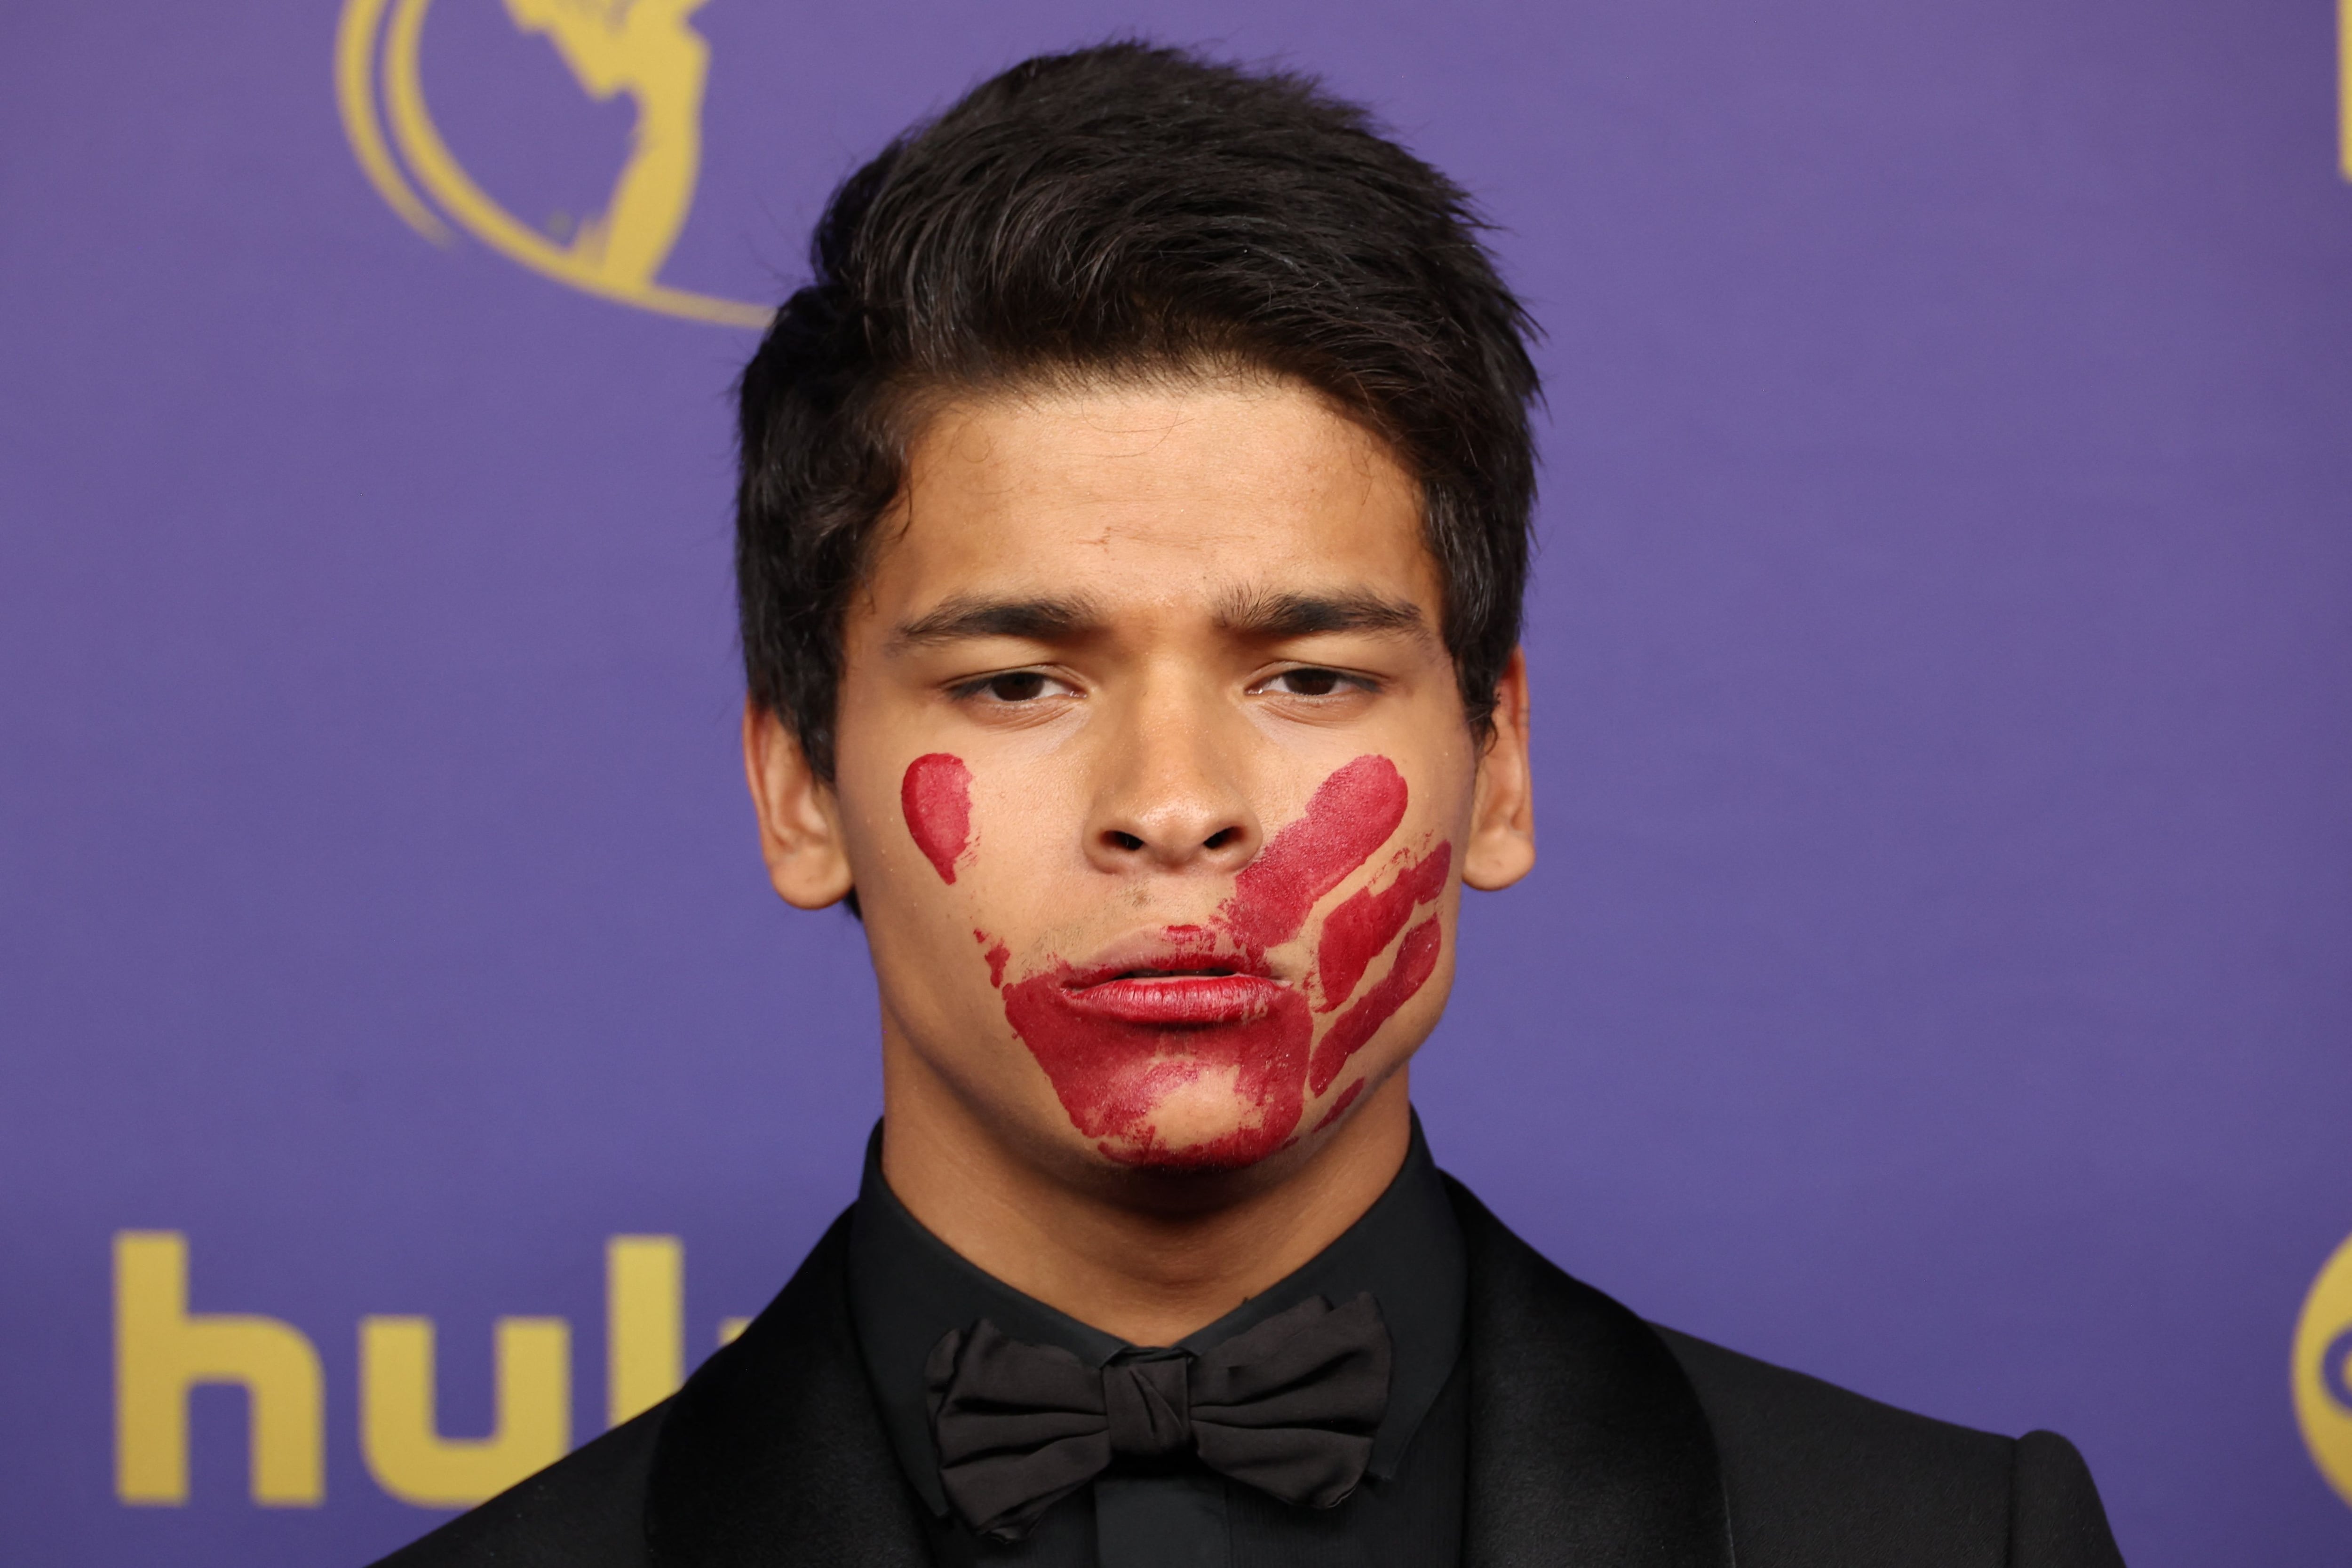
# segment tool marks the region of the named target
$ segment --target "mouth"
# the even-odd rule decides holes
[[[1105,960],[1068,973],[1062,985],[1064,998],[1072,1009],[1116,1022],[1159,1028],[1209,1027],[1249,1022],[1267,1015],[1287,988],[1263,964],[1234,955],[1163,950],[1160,952],[1111,954]]]

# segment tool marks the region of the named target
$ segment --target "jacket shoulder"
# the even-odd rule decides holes
[[[2079,1454],[2064,1438],[2045,1431],[2013,1439],[1922,1416],[1672,1330],[1658,1330],[1696,1390],[1714,1432],[1740,1568],[1787,1568],[1846,1562],[1912,1568],[2122,1568],[2095,1488]]]
[[[376,1568],[829,1568],[849,1562],[868,1568],[927,1562],[919,1510],[889,1448],[857,1357],[845,1291],[846,1215],[816,1245],[782,1291],[733,1343],[711,1355],[674,1396],[377,1564]]]
[[[649,1562],[644,1527],[645,1493],[652,1458],[670,1403],[667,1400],[380,1562],[375,1568],[646,1568]]]

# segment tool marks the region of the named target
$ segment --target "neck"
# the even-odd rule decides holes
[[[1361,1098],[1342,1124],[1242,1172],[1175,1176],[1127,1170],[1059,1146],[1040,1150],[982,1121],[961,1097],[886,1043],[883,1170],[893,1192],[924,1227],[971,1262],[1013,1288],[1097,1329],[1139,1345],[1168,1345],[1221,1317],[1310,1260],[1365,1213],[1396,1176],[1409,1148],[1412,1120],[1403,1067]]]

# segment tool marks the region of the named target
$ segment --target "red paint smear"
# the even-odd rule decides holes
[[[1434,901],[1444,888],[1450,866],[1450,841],[1409,865],[1384,889],[1363,888],[1339,905],[1326,920],[1317,952],[1322,998],[1318,1011],[1334,1010],[1349,999],[1369,966],[1406,925],[1415,906]]]
[[[1303,1087],[1313,1027],[1304,995],[1284,989],[1265,1015],[1241,1023],[1178,1029],[1125,1023],[1080,1012],[1072,1003],[1065,965],[1004,988],[1007,1020],[1041,1064],[1073,1124],[1114,1160],[1164,1169],[1210,1170],[1244,1168],[1276,1151],[1295,1130],[1304,1109]],[[1152,1117],[1169,1094],[1204,1076],[1231,1070],[1236,1073],[1235,1092],[1247,1106],[1243,1125],[1203,1145],[1172,1150],[1160,1145]]]
[[[1331,774],[1318,789],[1304,815],[1283,829],[1236,878],[1235,892],[1220,913],[1244,945],[1260,951],[1296,936],[1315,903],[1360,866],[1392,835],[1403,819],[1408,797],[1406,782],[1391,762],[1382,756],[1360,757]]]
[[[1438,919],[1432,917],[1405,934],[1389,974],[1336,1022],[1315,1049],[1310,1092],[1318,1096],[1334,1082],[1349,1057],[1370,1041],[1380,1028],[1422,987],[1434,971],[1442,942]]]
[[[952,884],[956,879],[955,864],[970,844],[970,771],[961,759],[950,754],[934,753],[917,758],[908,768],[901,783],[902,810],[913,841],[946,883]]]
[[[1364,1088],[1366,1080],[1359,1079],[1345,1089],[1326,1114],[1318,1124],[1316,1131],[1320,1132],[1339,1119],[1359,1096]]]
[[[1000,939],[991,945],[991,939],[985,932],[975,928],[972,935],[985,948],[984,956],[989,966],[992,986],[1002,989],[1005,969],[1010,956],[1009,947]]]

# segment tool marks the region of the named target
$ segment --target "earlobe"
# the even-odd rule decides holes
[[[845,897],[853,884],[834,790],[814,774],[796,737],[776,714],[747,698],[743,724],[745,773],[759,822],[762,852],[774,888],[787,903],[805,910],[825,907]]]
[[[1508,887],[1528,874],[1535,863],[1532,786],[1528,744],[1528,692],[1523,651],[1515,649],[1497,685],[1492,732],[1479,763],[1474,796],[1472,826],[1462,869],[1465,884],[1488,892]]]

